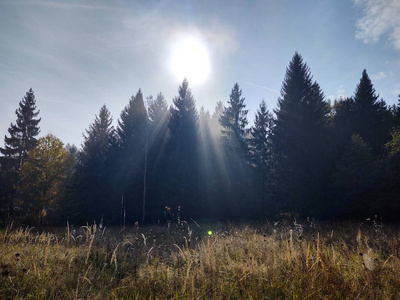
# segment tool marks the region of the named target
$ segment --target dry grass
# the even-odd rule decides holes
[[[394,299],[400,296],[400,231],[390,226],[383,227],[376,222],[369,224],[324,224],[317,226],[309,221],[302,224],[282,222],[278,224],[245,225],[219,225],[210,237],[194,224],[180,226],[172,225],[168,231],[166,227],[129,228],[121,232],[116,228],[98,228],[94,225],[74,229],[52,229],[39,233],[33,228],[5,229],[0,232],[0,299],[7,299],[314,299]]]

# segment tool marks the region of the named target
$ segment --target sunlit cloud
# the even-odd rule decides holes
[[[380,80],[384,79],[388,76],[382,71],[381,71],[377,73],[372,75],[371,77],[372,79],[377,81]]]
[[[400,1],[396,0],[354,0],[355,5],[362,8],[362,17],[358,19],[356,26],[357,27],[356,36],[357,39],[361,39],[366,44],[370,43],[373,44],[378,42],[381,38],[386,39],[388,43],[392,45],[396,50],[400,51]]]

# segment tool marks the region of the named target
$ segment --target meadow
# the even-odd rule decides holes
[[[377,218],[361,223],[317,223],[311,220],[300,222],[289,220],[251,224],[204,224],[193,221],[167,224],[160,226],[116,228],[103,227],[95,224],[85,226],[41,229],[26,227],[15,227],[11,224],[0,231],[0,299],[7,299],[395,299],[400,297],[400,229],[394,225],[383,224]]]

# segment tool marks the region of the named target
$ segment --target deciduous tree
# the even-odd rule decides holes
[[[37,217],[38,225],[41,225],[43,216],[45,216],[47,212],[56,202],[59,198],[62,191],[62,184],[66,176],[68,152],[63,146],[63,143],[53,135],[50,134],[37,140],[37,144],[29,153],[27,161],[23,165],[21,171],[21,179],[20,190],[23,202],[23,206],[28,214],[33,214]]]

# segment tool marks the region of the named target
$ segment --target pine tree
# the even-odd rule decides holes
[[[148,121],[147,116],[147,112],[145,107],[142,93],[140,88],[136,95],[131,97],[129,103],[121,113],[118,123],[117,133],[120,147],[122,151],[129,152],[133,150],[137,150],[134,152],[140,152],[144,153],[144,147],[145,135]]]
[[[163,95],[160,92],[154,100],[152,96],[148,97],[149,130],[148,137],[148,172],[147,176],[148,180],[147,206],[147,214],[154,222],[164,217],[159,213],[163,211],[159,208],[165,207],[165,200],[168,195],[166,184],[167,161],[166,148],[168,140],[168,130],[169,112],[168,105]]]
[[[15,166],[18,171],[27,157],[28,151],[32,149],[36,145],[37,139],[35,138],[39,133],[41,129],[37,126],[42,118],[36,118],[40,111],[36,111],[36,102],[34,93],[32,87],[20,102],[19,107],[16,111],[17,119],[16,124],[11,124],[8,130],[10,137],[5,136],[5,148],[0,148],[0,152],[6,157],[15,160]]]
[[[250,163],[254,172],[254,182],[256,193],[257,191],[256,197],[259,207],[258,212],[267,212],[267,206],[271,207],[270,203],[272,194],[273,170],[273,159],[271,143],[271,137],[274,124],[273,114],[268,111],[266,103],[263,99],[255,115],[254,125],[251,128],[249,142],[249,157]]]
[[[242,91],[237,83],[236,83],[231,91],[230,98],[228,102],[228,107],[225,108],[223,113],[220,119],[220,123],[223,128],[222,133],[223,140],[228,148],[244,155],[247,151],[246,136],[248,132],[246,128],[248,123],[247,116],[248,110],[245,110],[246,105],[244,104],[245,98],[242,97]]]
[[[94,121],[89,127],[84,136],[84,140],[82,144],[82,149],[79,153],[78,158],[79,163],[77,167],[79,177],[80,197],[85,204],[87,219],[100,221],[103,216],[109,221],[115,213],[112,208],[111,202],[112,180],[112,166],[113,162],[110,153],[112,149],[115,137],[115,132],[113,127],[111,113],[104,104],[100,110]]]
[[[19,172],[28,155],[28,152],[35,147],[37,141],[36,137],[39,133],[40,129],[38,125],[41,119],[37,117],[40,111],[36,111],[36,102],[33,90],[31,88],[20,102],[19,107],[16,111],[17,119],[15,124],[11,124],[8,130],[9,137],[5,136],[5,147],[0,149],[1,156],[0,157],[0,177],[1,181],[0,186],[0,209],[8,211],[8,217],[10,218],[14,209],[16,189],[19,179]]]
[[[198,139],[199,135],[198,130],[198,121],[199,117],[195,105],[195,101],[189,88],[188,81],[184,79],[178,90],[178,95],[173,100],[173,105],[170,109],[170,119],[168,124],[170,137],[167,150],[168,154],[168,172],[169,170],[168,180],[170,188],[169,195],[169,202],[168,206],[176,207],[180,204],[185,211],[190,211],[192,217],[199,213],[198,192],[196,184],[198,180]]]
[[[248,149],[247,140],[248,130],[246,127],[248,123],[247,116],[248,110],[245,109],[245,99],[242,95],[242,91],[236,82],[231,92],[227,107],[225,107],[220,119],[220,123],[222,128],[221,133],[221,141],[224,147],[224,157],[222,163],[226,170],[226,174],[224,179],[221,183],[221,188],[226,189],[227,193],[224,198],[230,202],[220,202],[220,213],[225,215],[225,217],[231,217],[234,215],[243,217],[255,210],[249,200],[252,196],[249,184],[250,182],[248,158],[247,159]]]
[[[252,127],[250,131],[251,135],[249,139],[249,155],[250,161],[253,167],[260,170],[263,173],[265,173],[267,166],[270,165],[271,156],[271,142],[270,140],[274,124],[273,117],[272,113],[269,112],[266,103],[263,99],[255,115],[254,125]]]
[[[190,151],[189,149],[195,147],[197,142],[198,128],[198,121],[199,117],[191,91],[188,86],[188,81],[184,79],[178,91],[179,95],[173,99],[174,107],[170,107],[170,113],[171,115],[169,123],[169,128],[171,136],[171,142],[182,151],[184,155],[189,155]]]
[[[287,204],[285,209],[293,210],[300,214],[320,213],[321,206],[327,205],[317,202],[324,197],[326,162],[326,151],[329,147],[328,142],[328,133],[326,129],[329,119],[329,106],[324,100],[324,96],[318,84],[312,81],[312,77],[309,68],[300,55],[296,52],[288,66],[281,90],[281,96],[278,100],[278,106],[275,112],[276,116],[272,139],[274,151],[277,160],[278,192],[280,196],[279,202]]]
[[[139,221],[142,217],[143,181],[144,175],[146,148],[147,133],[148,127],[148,117],[140,88],[136,95],[132,96],[128,104],[122,112],[118,122],[117,133],[118,155],[119,156],[117,181],[119,182],[119,188],[120,194],[124,196],[124,201],[126,204],[126,210],[127,222],[131,222]]]
[[[360,135],[371,148],[374,155],[378,155],[382,152],[384,144],[389,141],[392,122],[387,118],[388,110],[383,100],[378,101],[379,95],[377,95],[372,83],[365,69],[364,68],[359,84],[357,85],[354,97],[354,112],[352,119],[354,133]]]
[[[149,123],[154,129],[154,131],[157,131],[167,123],[169,114],[168,110],[168,106],[164,96],[160,92],[154,100],[151,95],[148,99],[148,105]]]

